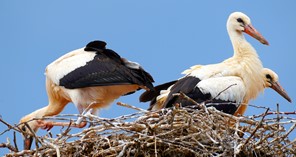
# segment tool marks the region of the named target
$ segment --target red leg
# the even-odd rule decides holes
[[[70,127],[82,128],[86,126],[87,122],[83,121],[78,124],[74,123],[71,123],[71,126],[69,122],[57,122],[49,121],[41,120],[37,120],[37,122],[39,127],[48,131],[54,126],[64,126],[66,127],[70,125]]]

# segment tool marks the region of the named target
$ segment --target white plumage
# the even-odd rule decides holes
[[[242,102],[244,97],[246,93],[245,86],[241,78],[233,76],[228,76],[226,77],[219,77],[206,79],[199,82],[196,87],[200,89],[203,94],[209,94],[211,95],[211,99],[219,99],[225,101],[240,103]]]
[[[94,41],[87,44],[86,47],[72,51],[62,56],[47,66],[45,74],[46,76],[46,89],[48,97],[48,105],[25,116],[20,120],[21,124],[27,122],[31,129],[36,132],[41,127],[45,129],[49,129],[55,125],[68,126],[70,123],[62,123],[31,120],[35,118],[40,118],[44,116],[52,116],[60,113],[69,102],[73,102],[80,114],[85,113],[97,114],[98,109],[108,106],[116,99],[123,95],[126,95],[134,92],[139,89],[155,90],[152,84],[153,78],[139,64],[120,57],[117,53],[110,49],[106,49],[106,43],[102,41]],[[32,141],[32,136],[25,136],[25,149],[29,149]],[[71,124],[75,127],[82,127],[86,125],[85,121],[81,124],[79,120],[77,124]],[[31,133],[24,124],[21,128],[30,135]]]
[[[237,84],[240,86],[232,86],[224,92],[219,95],[219,101],[227,101],[239,103],[253,99],[264,89],[262,75],[261,71],[263,67],[261,62],[255,50],[245,39],[243,32],[247,33],[261,42],[268,45],[268,42],[261,35],[251,24],[249,17],[240,12],[234,12],[229,17],[227,23],[227,30],[233,46],[234,55],[220,63],[216,64],[202,65],[196,65],[184,71],[185,76],[181,78],[170,87],[169,92],[165,92],[165,96],[160,96],[156,100],[162,100],[158,102],[152,101],[150,109],[157,109],[172,106],[172,103],[183,102],[174,96],[175,93],[183,92],[196,101],[201,102],[215,97],[220,92],[227,88],[231,84]],[[145,100],[146,95],[150,94],[143,94],[140,99]],[[156,93],[151,95],[157,95]]]
[[[93,60],[96,54],[97,53],[83,51],[85,47],[83,48],[77,49],[70,52],[62,56],[53,62],[49,64],[46,68],[46,76],[56,84],[59,85],[59,80],[65,76],[67,74],[68,74],[78,68],[86,65],[89,61]]]

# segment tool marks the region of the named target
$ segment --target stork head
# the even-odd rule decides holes
[[[31,146],[33,139],[33,133],[37,132],[38,128],[38,124],[36,120],[32,120],[30,119],[34,118],[29,115],[28,115],[24,117],[20,120],[20,123],[19,128],[22,130],[23,134],[22,134],[24,141],[24,148],[25,150],[29,150],[31,147]],[[26,123],[27,125],[24,124]],[[31,128],[28,128],[29,127]]]
[[[280,85],[278,76],[275,72],[270,69],[266,68],[263,68],[264,85],[265,89],[266,88],[268,87],[273,89],[288,101],[291,102],[292,102],[291,98],[289,97],[287,93],[281,85]]]
[[[239,12],[235,12],[231,14],[230,15],[227,22],[227,28],[228,32],[236,32],[240,34],[241,34],[244,32],[261,42],[262,44],[269,45],[268,41],[252,26],[251,21],[249,17],[243,13]]]

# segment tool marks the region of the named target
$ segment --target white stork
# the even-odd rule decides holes
[[[192,85],[193,89],[189,93],[185,93],[192,99],[199,103],[208,101],[208,103],[204,104],[208,107],[212,106],[219,110],[230,114],[239,115],[243,115],[246,109],[249,102],[244,99],[246,92],[245,86],[243,81],[240,77],[234,76],[227,76],[223,77],[215,77],[203,80],[202,80],[195,85]],[[148,91],[143,93],[141,96],[141,101],[151,101],[151,104],[149,110],[158,110],[164,107],[163,105],[167,98],[173,86],[177,81],[172,81],[155,87],[156,90],[152,92]],[[261,85],[265,88],[271,88],[277,92],[282,96],[288,101],[290,102],[292,101],[285,90],[283,89],[278,80],[279,80],[278,75],[273,71],[264,67],[261,72],[262,79],[265,83]],[[192,102],[182,98],[176,97],[169,103],[179,103],[183,106],[193,106]]]
[[[237,91],[231,93],[242,93],[234,95],[230,94],[222,99],[220,94],[221,101],[236,101],[240,100],[243,95],[244,100],[248,101],[255,98],[264,88],[262,85],[264,84],[264,80],[262,78],[262,70],[263,66],[257,54],[255,49],[246,41],[243,34],[244,32],[248,34],[258,40],[263,44],[269,45],[268,43],[264,38],[251,24],[250,18],[246,15],[240,12],[233,12],[229,17],[227,21],[227,30],[231,41],[233,46],[234,54],[231,58],[227,59],[222,62],[217,64],[213,64],[202,66],[200,65],[194,66],[187,70],[184,71],[187,75],[177,81],[170,89],[170,91],[165,101],[160,108],[166,107],[170,107],[175,100],[174,94],[177,93],[182,92],[194,98],[199,97],[199,95],[194,95],[200,92],[194,90],[199,90],[199,88],[195,88],[198,83],[202,81],[209,82],[206,84],[213,84],[214,87],[212,88],[210,93],[218,93],[227,87],[221,88],[217,84],[217,79],[221,79],[224,81],[228,81],[223,77],[226,77],[233,82],[237,83],[238,79],[243,80],[241,82],[244,86],[244,90],[238,86],[233,86]],[[213,82],[205,81],[208,79],[214,80]]]
[[[262,76],[264,80],[264,88],[270,88],[274,90],[289,102],[290,102],[291,104],[292,100],[287,93],[284,88],[280,85],[279,81],[279,77],[278,76],[275,72],[270,69],[266,68],[263,68],[262,71]],[[235,112],[234,114],[235,116],[242,115],[244,114],[246,110],[249,103],[249,100],[244,99],[239,105],[239,107]]]
[[[89,43],[85,47],[70,52],[62,56],[47,66],[45,74],[46,76],[46,88],[49,102],[47,106],[37,110],[23,117],[20,121],[20,123],[27,122],[31,129],[35,132],[40,128],[49,129],[54,125],[54,122],[36,121],[37,120],[30,121],[34,118],[40,118],[44,116],[50,116],[59,114],[69,102],[73,102],[78,109],[79,113],[83,113],[85,109],[89,109],[89,113],[96,114],[98,109],[105,107],[121,96],[132,93],[139,89],[154,90],[152,82],[154,82],[152,76],[143,69],[139,64],[120,57],[117,53],[110,49],[106,49],[106,43],[102,41],[94,41]],[[32,140],[32,136],[25,136],[24,149],[30,149]],[[83,127],[87,124],[84,122],[77,124],[73,124],[74,127]],[[29,130],[24,124],[20,127],[25,132],[30,134]],[[62,124],[63,125],[67,125],[70,123]]]

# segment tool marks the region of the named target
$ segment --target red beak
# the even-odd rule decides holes
[[[289,97],[287,93],[278,82],[271,82],[271,88],[273,89],[288,101],[291,102],[292,102],[291,98]]]
[[[262,44],[269,45],[268,41],[254,28],[250,23],[249,25],[245,25],[244,29],[245,28],[244,32],[248,34],[256,39],[262,43]]]
[[[31,135],[25,135],[24,144],[24,150],[30,150],[32,144],[33,138]]]

